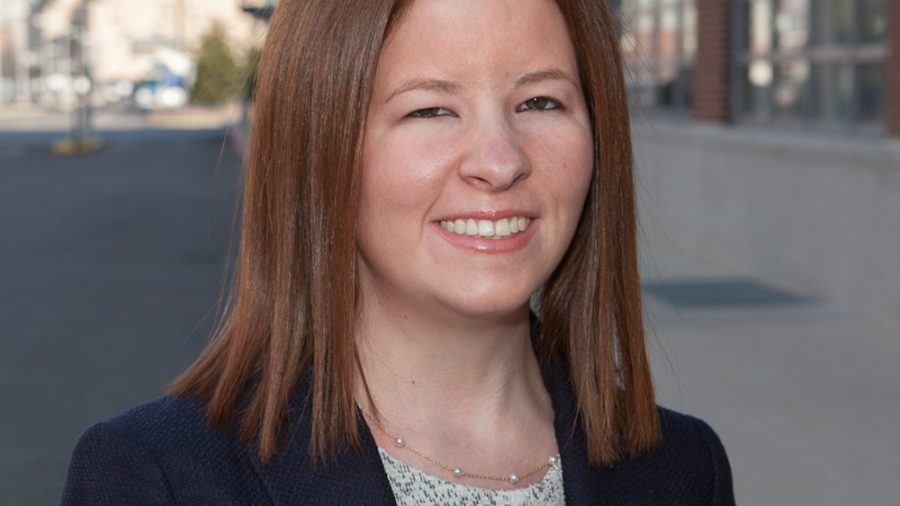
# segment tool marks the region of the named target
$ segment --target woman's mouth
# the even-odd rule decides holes
[[[507,238],[525,231],[531,222],[531,218],[523,217],[511,217],[494,221],[481,219],[477,220],[472,218],[466,219],[440,221],[440,226],[448,231],[458,235],[471,236],[477,236],[481,238],[498,240]]]

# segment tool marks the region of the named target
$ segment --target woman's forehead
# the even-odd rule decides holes
[[[392,80],[402,81],[414,78],[413,74],[439,74],[503,69],[517,73],[540,67],[557,67],[576,74],[574,53],[565,22],[555,2],[551,0],[416,0],[406,11],[386,40],[379,63],[379,74],[389,74]]]

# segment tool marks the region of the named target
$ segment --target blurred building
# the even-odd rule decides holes
[[[639,105],[689,112],[700,119],[842,131],[885,132],[900,136],[900,108],[888,112],[887,92],[889,78],[896,87],[900,80],[900,55],[889,59],[889,0],[623,0],[622,13],[626,21],[623,39],[633,97]]]
[[[78,86],[79,53],[83,50],[94,102],[113,101],[129,94],[132,86],[142,81],[164,81],[189,85],[194,69],[194,56],[203,36],[208,33],[214,23],[220,23],[225,27],[236,55],[240,56],[260,41],[264,25],[243,11],[244,3],[240,0],[56,0],[37,0],[31,15],[31,24],[37,31],[31,50],[37,57],[32,59],[34,101],[66,108]]]
[[[900,323],[900,129],[900,0],[621,0],[622,43],[634,115],[637,160],[646,197],[642,216],[645,228],[660,231],[681,249],[724,262],[781,285],[858,306]]]
[[[0,4],[0,105],[27,100],[29,87],[29,66],[35,55],[29,51],[29,41],[31,29],[29,21],[29,15],[31,7],[29,0],[3,0]]]

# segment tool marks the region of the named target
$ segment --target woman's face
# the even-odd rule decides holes
[[[382,47],[365,132],[359,224],[359,277],[364,306],[374,302],[400,315],[416,314],[457,321],[506,316],[524,311],[530,296],[548,279],[569,245],[581,213],[591,177],[593,159],[591,126],[580,86],[574,53],[561,12],[552,0],[416,0]]]

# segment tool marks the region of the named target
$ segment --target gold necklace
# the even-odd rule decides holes
[[[436,460],[409,446],[402,437],[396,436],[385,428],[379,421],[360,406],[358,406],[361,412],[387,435],[392,439],[397,447],[407,450],[432,463],[450,472],[456,477],[465,477],[488,480],[499,481],[504,481],[515,484],[521,480],[546,468],[555,465],[559,463],[559,455],[550,456],[546,462],[531,470],[521,474],[514,473],[508,476],[498,476],[469,473],[458,467],[452,467]]]

